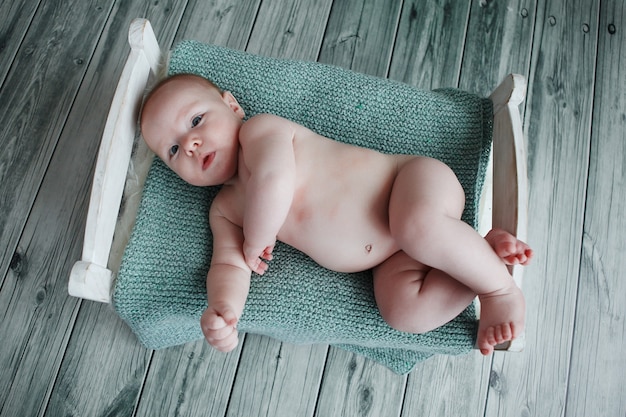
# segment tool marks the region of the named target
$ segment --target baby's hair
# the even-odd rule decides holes
[[[177,74],[160,79],[153,87],[148,90],[144,96],[141,107],[139,113],[139,123],[141,127],[141,123],[144,109],[146,104],[155,93],[164,86],[171,82],[181,78],[190,77],[202,83],[205,83],[207,87],[212,88],[221,93],[223,91],[218,87],[211,81],[201,76],[195,74],[185,73],[180,73],[182,74]]]

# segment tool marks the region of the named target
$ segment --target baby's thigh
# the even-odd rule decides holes
[[[455,174],[446,164],[433,158],[423,157],[415,157],[402,165],[397,175],[393,186],[389,204],[390,224],[393,230],[394,222],[400,222],[397,228],[405,228],[407,221],[413,223],[423,217],[426,222],[434,215],[442,214],[459,219],[464,209],[465,199],[464,191]]]

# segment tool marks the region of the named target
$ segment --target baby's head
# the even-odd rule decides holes
[[[224,184],[236,174],[239,148],[238,134],[244,117],[244,111],[230,92],[222,92],[207,79],[194,75],[182,74],[168,78],[157,85],[146,98],[141,112],[140,125],[143,137],[149,148],[158,156],[177,174],[189,184],[200,186]]]

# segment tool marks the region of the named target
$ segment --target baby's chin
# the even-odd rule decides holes
[[[183,179],[184,181],[193,186],[200,187],[206,187],[218,185],[216,183],[211,181],[200,179],[194,179],[188,180],[184,178]]]
[[[184,181],[193,186],[200,187],[208,187],[220,185],[224,184],[227,181],[219,181],[214,178],[205,178],[201,177],[197,178],[186,178],[183,176],[178,175],[184,180]]]

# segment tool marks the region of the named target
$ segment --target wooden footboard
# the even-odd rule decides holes
[[[504,229],[516,236],[521,240],[526,241],[527,235],[528,181],[526,162],[526,150],[521,119],[518,106],[524,101],[526,94],[526,79],[520,75],[512,74],[507,76],[490,96],[494,106],[493,145],[492,200],[492,227]],[[498,348],[512,351],[521,351],[525,343],[524,335]],[[523,267],[519,266],[514,266],[509,268],[517,285],[521,288]]]
[[[122,73],[111,105],[101,143],[94,176],[84,238],[82,259],[74,264],[70,276],[68,288],[70,295],[101,302],[110,302],[114,274],[107,267],[112,242],[134,139],[136,132],[137,116],[149,75],[157,72],[160,54],[159,47],[149,21],[143,19],[135,19],[131,24],[129,32],[129,40],[131,51]]]

